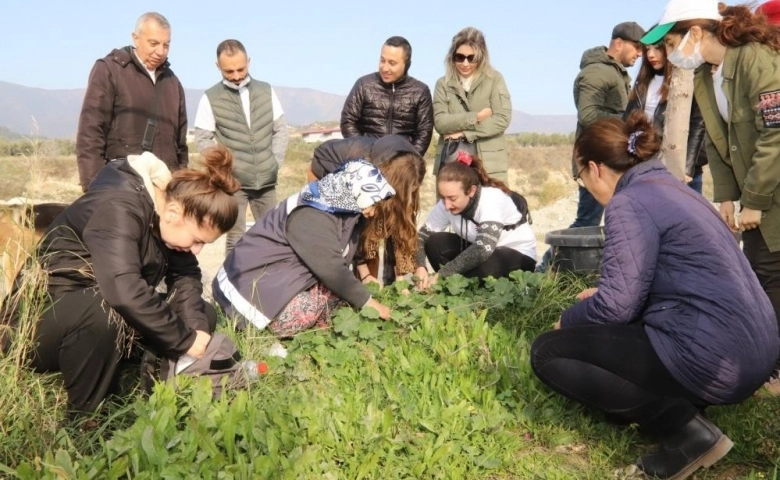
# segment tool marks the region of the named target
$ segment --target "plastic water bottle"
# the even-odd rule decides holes
[[[268,366],[266,362],[262,361],[249,360],[245,360],[240,363],[240,368],[249,379],[253,380],[257,379],[268,372]]]

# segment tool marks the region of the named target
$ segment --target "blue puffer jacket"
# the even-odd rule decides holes
[[[642,321],[655,351],[671,374],[686,388],[711,404],[735,403],[749,397],[769,376],[777,360],[780,343],[774,310],[745,257],[719,215],[706,200],[674,178],[657,159],[635,166],[623,175],[605,212],[605,244],[598,292],[588,299],[576,304],[563,313],[561,327],[592,324],[625,324]]]

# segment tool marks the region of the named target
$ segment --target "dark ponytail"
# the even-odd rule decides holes
[[[232,194],[240,189],[240,183],[232,176],[233,164],[232,152],[222,145],[218,145],[203,152],[205,171],[182,169],[173,173],[172,178],[166,189],[166,200],[170,201],[175,200],[182,204],[185,216],[192,216],[200,227],[207,224],[223,232],[228,231],[235,223],[238,216],[238,209],[236,201]]]

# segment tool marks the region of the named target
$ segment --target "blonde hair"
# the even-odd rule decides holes
[[[361,234],[360,249],[368,260],[376,258],[380,241],[390,238],[394,244],[396,263],[397,274],[413,273],[414,269],[414,259],[417,247],[416,219],[419,208],[419,194],[421,181],[419,173],[419,155],[401,155],[377,166],[388,182],[397,192],[391,198],[376,204],[376,215],[368,220]]]
[[[473,27],[466,27],[457,33],[452,39],[452,43],[445,59],[446,80],[458,79],[458,75],[454,61],[454,56],[458,48],[466,44],[474,50],[475,60],[476,66],[474,74],[477,75],[483,73],[489,76],[492,74],[493,70],[489,59],[489,55],[484,36],[481,31]]]

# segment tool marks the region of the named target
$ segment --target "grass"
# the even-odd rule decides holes
[[[271,371],[247,390],[233,393],[212,403],[208,384],[187,381],[180,392],[159,384],[148,401],[131,394],[126,402],[106,405],[97,416],[103,429],[84,433],[64,423],[64,392],[58,375],[38,375],[19,368],[13,356],[0,359],[0,386],[6,406],[0,414],[0,472],[11,478],[272,478],[296,479],[379,478],[591,479],[632,478],[629,466],[651,446],[633,429],[607,426],[599,417],[549,391],[534,377],[529,364],[530,341],[551,325],[585,283],[579,279],[519,273],[481,288],[461,277],[452,278],[429,293],[402,296],[394,286],[374,294],[395,307],[392,321],[381,322],[372,311],[338,310],[331,329],[306,332],[287,342],[288,359],[264,357],[274,339],[263,332],[234,333],[225,323],[219,328],[232,335],[247,358],[265,358]],[[780,441],[776,419],[780,412],[780,401],[753,397],[741,405],[710,409],[715,422],[735,441],[735,449],[716,466],[697,475],[697,479],[778,478]]]
[[[99,428],[85,432],[65,420],[65,393],[60,374],[37,374],[25,368],[33,322],[40,312],[34,288],[23,297],[20,338],[0,361],[0,477],[25,479],[116,478],[254,478],[326,479],[355,478],[613,479],[634,478],[630,467],[651,445],[632,428],[616,428],[601,421],[601,417],[553,393],[538,381],[529,367],[530,342],[553,323],[587,283],[583,279],[519,273],[512,278],[489,282],[483,289],[457,275],[428,292],[402,296],[395,286],[374,294],[395,310],[391,322],[378,321],[374,312],[337,311],[332,328],[304,333],[287,342],[289,357],[281,359],[265,355],[274,338],[261,331],[235,332],[224,322],[219,328],[233,337],[245,357],[268,360],[271,372],[247,389],[211,402],[209,385],[189,381],[178,391],[160,384],[148,400],[135,391],[107,402],[95,416]],[[735,441],[735,449],[715,467],[697,474],[696,479],[780,479],[780,400],[755,397],[740,405],[709,409],[714,421]],[[512,158],[513,173],[533,174],[535,167],[551,169],[547,175],[536,174],[542,185],[564,175],[568,164],[565,147],[530,147]],[[283,188],[292,188],[304,169],[311,147],[301,143],[282,171]],[[74,159],[47,159],[41,168],[44,178],[65,178],[77,188]],[[35,190],[39,184],[17,180],[3,185],[3,192]],[[23,179],[27,169],[3,158],[2,169]],[[564,167],[552,168],[563,157]]]

